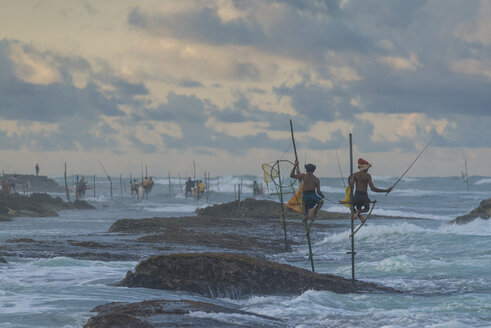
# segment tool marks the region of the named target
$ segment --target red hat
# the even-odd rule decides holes
[[[361,171],[363,171],[371,167],[371,164],[365,160],[361,158],[359,158],[358,161],[358,169]]]

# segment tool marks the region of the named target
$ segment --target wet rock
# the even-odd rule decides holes
[[[113,328],[129,327],[134,328],[173,327],[257,327],[287,327],[288,325],[284,322],[273,318],[255,314],[220,305],[198,301],[182,300],[175,301],[163,300],[154,300],[127,304],[121,303],[110,303],[94,308],[91,312],[99,312],[96,316],[91,318],[83,328]]]
[[[5,241],[8,243],[37,243],[39,242],[29,238],[18,238],[16,239],[9,239]]]
[[[268,261],[243,255],[219,253],[189,253],[185,254],[178,254],[155,256],[139,263],[136,267],[134,273],[129,271],[126,276],[119,284],[120,286],[153,288],[157,289],[186,291],[213,298],[218,297],[239,298],[251,295],[288,295],[299,294],[310,289],[331,291],[337,293],[344,293],[374,291],[395,291],[392,289],[361,281],[357,281],[355,285],[349,280],[342,277],[326,274],[313,273],[309,271],[288,265]]]
[[[84,201],[79,201],[72,203],[65,202],[59,197],[54,198],[47,194],[34,193],[29,196],[21,195],[17,193],[11,194],[7,194],[3,192],[0,192],[0,217],[8,218],[17,217],[35,217],[58,216],[57,211],[67,209],[85,209],[94,208],[93,206]]]
[[[466,215],[460,216],[451,221],[451,223],[462,224],[468,223],[475,220],[475,219],[479,218],[487,220],[491,217],[491,198],[485,200],[483,200],[477,208],[476,208]]]
[[[92,248],[102,248],[107,247],[96,242],[90,241],[82,242],[78,242],[71,240],[69,240],[68,243],[73,246],[85,247]]]
[[[282,239],[275,238],[271,236],[265,238],[253,236],[249,236],[233,233],[220,233],[213,231],[198,231],[182,229],[167,229],[164,233],[154,234],[138,238],[136,241],[141,242],[190,245],[194,245],[244,251],[250,251],[259,250],[265,253],[276,253],[283,252],[285,249]],[[291,241],[289,245],[296,244],[296,242]]]
[[[17,181],[16,186],[16,190],[19,192],[23,191],[42,192],[63,192],[66,190],[53,180],[48,178],[47,176],[41,176],[18,174],[5,174],[3,179],[8,180],[15,177]]]
[[[198,216],[211,216],[217,218],[228,218],[232,217],[241,218],[278,218],[281,214],[281,204],[277,202],[266,200],[258,200],[249,198],[239,203],[235,202],[232,202],[220,204],[216,204],[208,207],[197,209],[196,212]],[[320,210],[317,216],[318,219],[346,219],[348,215],[341,213],[331,213],[326,211]],[[285,207],[285,217],[288,219],[299,219],[300,214],[290,209]]]
[[[0,257],[0,263],[7,264],[8,263],[7,260],[4,259],[6,258]]]

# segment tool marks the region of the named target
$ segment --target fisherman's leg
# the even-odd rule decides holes
[[[364,218],[360,213],[359,217],[361,222],[364,223],[365,223],[366,219],[367,218]]]
[[[323,205],[324,201],[322,200],[320,200],[314,210],[312,214],[312,221],[314,221],[317,214],[319,210]]]
[[[308,204],[304,204],[304,216],[302,220],[302,221],[306,223],[308,219],[309,215],[309,209]]]
[[[359,217],[360,215],[360,210],[358,209],[356,209],[355,213],[352,218],[352,220],[356,220],[358,216]]]

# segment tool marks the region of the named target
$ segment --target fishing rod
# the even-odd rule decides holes
[[[336,154],[338,166],[340,174],[343,184],[344,188],[346,188],[346,186],[342,172],[339,159],[337,148],[336,149]]]
[[[411,168],[419,158],[429,146],[432,142],[438,135],[437,133],[428,143],[424,148],[418,155],[416,158],[407,169],[399,178],[390,189],[393,189],[400,181]],[[389,192],[388,192],[384,195],[387,196]]]
[[[101,161],[100,160],[99,158],[98,161],[101,166],[107,177],[109,177],[109,175],[105,169]]]

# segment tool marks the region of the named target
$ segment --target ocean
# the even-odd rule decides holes
[[[309,290],[300,295],[288,296],[256,296],[241,300],[221,299],[216,301],[236,305],[242,310],[283,319],[288,327],[491,327],[491,220],[478,219],[466,225],[450,225],[449,221],[474,209],[483,200],[491,197],[491,177],[471,176],[469,192],[461,177],[404,178],[390,195],[370,193],[370,198],[378,200],[371,219],[356,235],[356,278],[395,288],[403,292],[395,294],[336,294],[331,292]],[[28,238],[52,244],[62,241],[103,241],[117,238],[107,230],[117,219],[125,218],[193,216],[196,208],[234,200],[234,185],[243,182],[242,199],[252,196],[252,181],[262,177],[242,176],[224,176],[211,179],[210,194],[197,202],[183,198],[177,178],[171,178],[173,194],[169,194],[168,178],[156,178],[156,184],[148,200],[136,201],[126,191],[120,192],[119,178],[114,178],[113,199],[110,195],[106,178],[96,178],[96,198],[89,189],[85,199],[98,208],[94,210],[78,210],[62,211],[58,217],[32,218],[16,218],[11,222],[0,222],[0,253],[9,263],[0,265],[0,327],[82,327],[95,313],[90,312],[95,306],[115,301],[132,302],[155,299],[207,299],[179,292],[113,286],[147,254],[134,254],[131,261],[78,260],[70,257],[53,256],[47,249],[22,248],[4,251],[9,239]],[[334,228],[315,223],[311,231],[316,272],[351,277],[350,224],[348,220],[337,220]],[[310,270],[305,239],[289,253],[266,255],[269,259]],[[321,178],[322,190],[328,199],[336,202],[344,198],[344,186],[340,178]],[[261,319],[238,315],[196,313],[191,315],[212,317],[219,321],[239,323]],[[376,187],[385,188],[396,182],[397,177],[373,177]],[[326,202],[324,210],[347,213],[346,207]],[[264,194],[263,198],[277,200],[276,196]],[[283,234],[278,217],[278,234]],[[129,189],[129,179],[125,179],[124,186]]]

